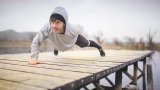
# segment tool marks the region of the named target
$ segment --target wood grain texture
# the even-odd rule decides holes
[[[126,64],[127,65],[126,63],[135,60],[139,60],[144,57],[147,57],[150,53],[151,55],[151,51],[139,51],[119,50],[106,50],[106,57],[100,57],[99,52],[96,50],[88,50],[86,51],[72,51],[60,52],[58,56],[54,56],[53,52],[50,52],[40,53],[39,58],[39,60],[43,62],[43,64],[33,65],[29,65],[27,61],[30,60],[30,53],[16,54],[8,54],[0,55],[0,90],[41,90],[52,89],[66,85],[70,83],[73,87],[73,83],[78,85],[80,80],[85,80],[82,82],[88,82],[93,80],[90,79],[95,79],[96,75],[102,74],[102,70],[105,74],[105,71],[112,69],[115,67],[117,68],[117,66]]]

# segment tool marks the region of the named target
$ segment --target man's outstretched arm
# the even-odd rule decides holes
[[[39,49],[41,45],[41,44],[43,41],[44,40],[47,38],[48,38],[49,34],[49,30],[48,25],[45,25],[37,34],[34,38],[31,45],[31,59],[29,60],[29,64],[34,64],[32,65],[40,63],[40,61],[38,61]]]

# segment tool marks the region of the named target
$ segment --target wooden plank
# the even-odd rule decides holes
[[[90,50],[90,52],[88,51],[80,51],[76,53],[72,52],[62,54],[61,57],[69,58],[76,59],[86,59],[91,58],[91,60],[95,58],[96,58],[96,59],[100,57],[99,54],[99,52],[94,50]],[[131,50],[133,51],[123,50],[117,50],[119,51],[111,50],[106,50],[108,51],[104,51],[106,52],[106,56],[107,58],[110,57],[114,58],[115,57],[127,57],[125,56],[129,57],[127,56],[131,57],[129,56],[142,55],[146,54],[151,51],[135,51]],[[85,56],[81,57],[79,57],[79,56],[84,54],[85,52]]]
[[[99,56],[99,52],[96,50],[90,50],[86,51],[76,51],[76,53],[72,51],[62,52],[64,53],[59,52],[61,53],[57,56],[53,56],[55,55],[51,52],[47,53],[40,53],[39,58],[41,60],[51,60],[64,59],[62,58],[67,59],[77,60],[76,59],[83,61],[84,59],[84,61],[89,60],[100,60],[102,59],[107,60],[105,59],[109,60],[111,59],[112,61],[112,58],[119,59],[123,58],[124,59],[128,58],[134,56],[132,57],[139,55],[137,56],[142,55],[149,53],[151,51],[132,51],[122,50],[118,51],[110,50],[112,51],[108,50],[104,52],[108,53],[107,52],[109,53],[105,55],[107,56],[105,57],[103,57],[103,58]],[[6,58],[4,59],[13,59],[14,56],[15,59],[19,59],[21,58],[22,60],[26,60],[26,61],[30,59],[30,55],[29,53],[26,53],[22,54],[18,54],[18,57],[17,54],[9,55],[11,54],[4,55],[0,55],[0,58],[2,59]],[[85,52],[85,56],[82,57],[81,54],[82,56]]]
[[[88,73],[73,72],[69,71],[58,70],[48,69],[40,68],[38,69],[35,67],[22,66],[5,64],[0,63],[0,67],[1,69],[5,69],[17,71],[31,73],[43,75],[50,76],[61,77],[62,78],[75,79],[75,80],[79,78],[83,78],[84,77],[92,75]]]
[[[41,61],[47,62],[51,62],[54,63],[52,62],[57,63],[62,62],[63,63],[76,62],[81,64],[82,62],[82,64],[85,63],[89,63],[93,64],[91,63],[104,62],[109,62],[106,60],[107,61],[94,60],[91,61],[90,59],[90,61],[86,60],[82,60],[78,59],[74,60],[75,59],[62,59],[61,58],[54,60],[55,59],[51,60],[47,60],[47,58],[45,61],[45,59]],[[12,59],[0,58],[3,60],[15,60],[23,62],[24,61],[29,61],[27,60],[22,60],[16,59]],[[22,58],[24,57],[19,57]],[[101,59],[100,57],[99,59]],[[13,55],[13,57],[14,57],[14,56]]]
[[[75,67],[89,68],[98,69],[102,69],[107,67],[95,67],[92,65],[93,66],[87,65],[88,66],[81,64],[77,64],[63,63],[55,63],[51,61],[47,61],[43,64],[55,66],[62,66]],[[42,64],[32,65],[28,65],[28,62],[27,61],[13,60],[4,59],[0,59],[1,62],[2,60],[5,61],[3,60],[11,62],[13,61],[14,63],[14,61],[21,62],[23,62],[23,66],[24,65],[33,66],[37,67],[36,66],[44,65]],[[21,63],[21,64],[22,64],[22,63]]]
[[[41,63],[46,64],[55,64],[62,63],[66,65],[68,64],[79,65],[83,65],[95,67],[107,67],[110,66],[108,67],[113,66],[118,65],[123,63],[121,63],[107,62],[95,62],[91,63],[83,62],[77,61],[79,62],[75,61],[72,61],[64,60],[62,61],[44,61]],[[24,63],[29,64],[27,62]],[[2,60],[2,59],[1,58],[1,60]]]
[[[1,73],[7,74],[5,75],[0,75],[0,79],[2,80],[14,82],[23,84],[32,86],[42,88],[47,88],[45,89],[50,88],[55,88],[55,87],[64,85],[64,83],[69,83],[75,81],[71,79],[59,78],[60,77],[46,76],[37,74],[29,73],[22,72],[9,70],[1,69],[0,68]]]
[[[0,63],[9,64],[11,64],[23,66],[35,67],[39,68],[43,68],[57,70],[61,70],[68,71],[79,72],[90,73],[94,73],[105,69],[108,67],[104,67],[102,68],[97,67],[91,68],[93,67],[88,68],[80,67],[74,67],[66,66],[52,65],[43,64],[33,65],[29,65],[25,62],[11,61],[4,60],[0,60]]]
[[[0,81],[0,90],[47,90],[47,89],[35,87],[34,86],[30,86],[18,83],[12,82],[1,80]]]
[[[98,59],[97,60],[95,60],[94,59],[92,61],[84,60],[83,59],[74,60],[74,59],[62,59],[62,58],[56,58],[56,59],[52,59],[50,58],[50,59],[47,59],[47,58],[45,59],[40,58],[40,60],[45,61],[45,62],[54,62],[54,63],[60,63],[61,61],[62,63],[73,63],[74,64],[75,63],[75,64],[78,63],[78,64],[85,64],[85,63],[90,63],[90,64],[97,63],[97,62],[101,62]],[[5,59],[5,60],[19,60],[19,59],[16,59],[14,58],[14,59],[11,59],[11,58],[5,58],[5,57],[1,58],[0,59]],[[20,61],[22,61],[22,59],[25,61],[28,61],[29,59],[28,60],[24,60],[23,58],[25,57],[18,57],[18,58],[22,58]],[[13,55],[13,56],[10,56],[10,57],[17,57]],[[99,59],[101,59],[100,57]],[[103,61],[104,63],[105,61]],[[8,56],[9,57],[9,56]],[[107,62],[107,61],[106,62]]]
[[[113,65],[123,64],[119,62],[120,63],[110,62],[100,62],[96,61],[98,62],[95,61],[90,63],[91,62],[82,62],[84,61],[80,62],[82,61],[72,60],[58,60],[56,61],[41,61],[45,64],[59,64],[63,65],[61,64],[66,65],[70,64],[77,65],[82,65],[91,66],[95,66],[99,67],[97,66],[102,67],[106,67],[104,66],[108,67],[106,66],[113,66],[111,65],[115,66]],[[6,59],[0,59],[1,60],[7,60],[11,61],[12,60]],[[23,62],[19,60],[17,60],[13,59],[15,60],[11,59],[14,61],[18,61]],[[28,62],[26,61],[25,61],[26,63]]]
[[[99,56],[99,52],[96,50],[90,50],[86,51],[74,51],[76,52],[70,51],[65,52],[61,53],[61,51],[58,56],[53,56],[55,55],[51,52],[47,53],[40,53],[39,61],[40,60],[44,62],[43,64],[33,65],[28,65],[27,61],[30,59],[30,53],[8,55],[10,54],[2,55],[0,55],[0,80],[4,81],[3,82],[3,83],[8,82],[13,82],[13,84],[17,83],[23,85],[44,89],[49,88],[54,89],[52,88],[60,87],[64,86],[64,90],[66,90],[66,86],[70,82],[74,84],[69,84],[71,87],[75,84],[79,86],[83,86],[89,83],[95,79],[99,79],[110,73],[115,72],[120,69],[136,61],[141,59],[151,52],[152,51],[138,51],[118,50],[120,51],[113,50],[109,50],[105,51],[106,53],[106,57],[101,57]],[[19,77],[18,79],[16,78]]]

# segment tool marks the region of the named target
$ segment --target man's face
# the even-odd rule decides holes
[[[64,23],[59,20],[53,20],[55,21],[51,21],[51,26],[52,30],[56,33],[63,33],[64,31]]]

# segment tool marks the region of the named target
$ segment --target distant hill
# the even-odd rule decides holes
[[[12,29],[7,29],[9,30],[0,31],[0,41],[31,41],[35,35],[37,33],[35,32],[25,32],[19,33],[21,32],[16,32],[16,31]]]

